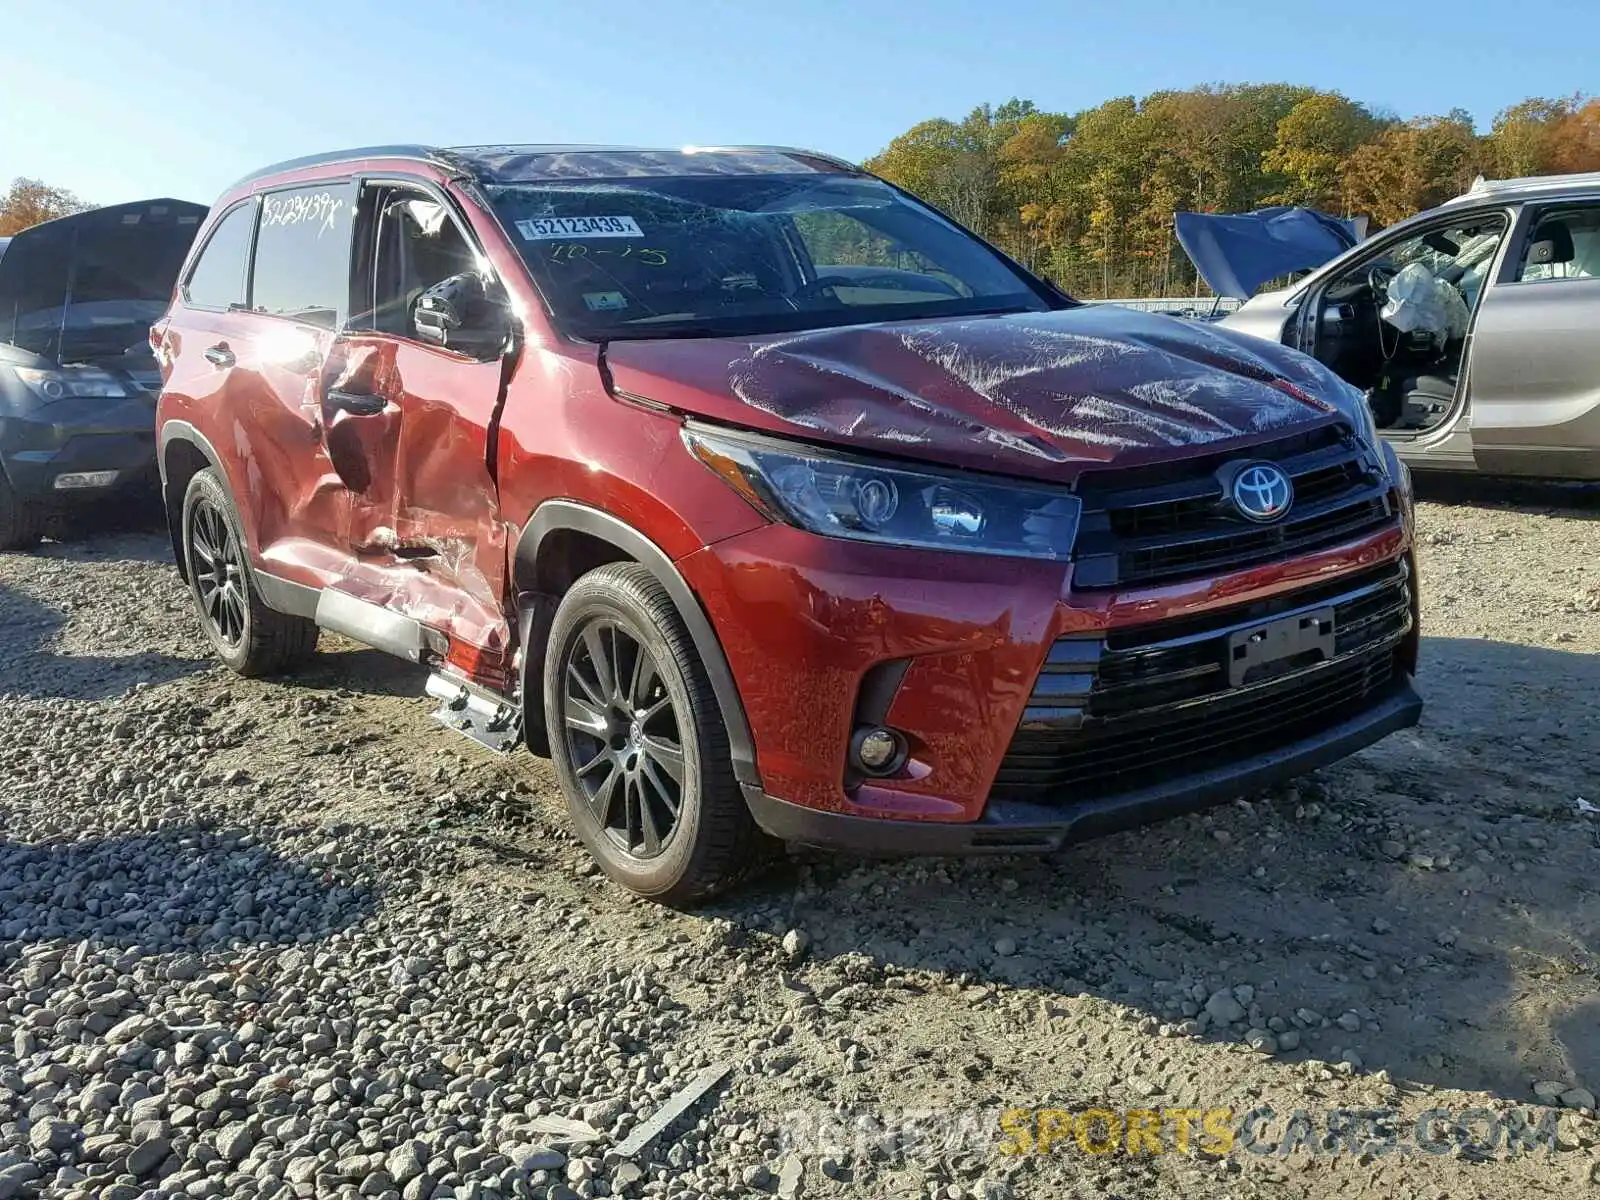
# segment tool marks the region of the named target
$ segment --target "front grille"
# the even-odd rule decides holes
[[[1413,627],[1409,571],[1404,561],[1243,607],[1114,632],[1104,639],[1063,638],[1052,648],[994,784],[992,797],[1062,805],[1138,789],[1227,765],[1301,740],[1358,712],[1388,688],[1400,671],[1401,645]],[[1331,612],[1331,657],[1284,658],[1234,684],[1228,661],[1239,640],[1270,622],[1327,616]]]
[[[1074,588],[1091,589],[1169,582],[1314,551],[1380,528],[1396,518],[1390,488],[1378,464],[1343,424],[1336,424],[1232,453],[1205,456],[1155,467],[1085,474],[1077,488],[1084,506],[1075,553]],[[1225,494],[1223,479],[1231,465],[1258,460],[1274,462],[1292,477],[1296,496],[1287,517],[1268,525],[1251,523],[1237,512]]]

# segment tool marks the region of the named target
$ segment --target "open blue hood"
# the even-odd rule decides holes
[[[0,341],[60,362],[121,353],[131,345],[148,342],[148,328],[165,311],[187,253],[208,207],[166,197],[89,210],[34,225],[10,238],[0,259]]]
[[[1365,219],[1342,219],[1304,207],[1274,206],[1238,214],[1176,213],[1175,218],[1176,236],[1203,279],[1217,295],[1249,299],[1263,283],[1291,272],[1319,267],[1353,246],[1365,235]]]

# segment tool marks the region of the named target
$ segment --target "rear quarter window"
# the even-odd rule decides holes
[[[196,307],[222,309],[246,303],[246,270],[254,225],[255,203],[248,201],[233,207],[220,219],[201,251],[182,290],[185,303]]]
[[[255,249],[250,304],[253,311],[286,317],[328,328],[336,327],[348,308],[350,288],[350,249],[354,199],[353,184],[342,182],[263,194]]]

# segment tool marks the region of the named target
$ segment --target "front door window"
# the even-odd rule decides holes
[[[418,341],[413,317],[416,303],[425,291],[451,277],[478,270],[475,252],[442,203],[423,192],[399,188],[381,188],[374,200],[374,214],[377,224],[371,267],[371,305],[354,326]]]

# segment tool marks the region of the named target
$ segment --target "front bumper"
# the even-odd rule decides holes
[[[1372,535],[1313,554],[1203,579],[1126,591],[1075,592],[1062,564],[907,550],[818,538],[783,525],[768,526],[718,542],[678,561],[677,567],[700,600],[728,658],[754,742],[760,780],[766,793],[809,808],[863,817],[970,823],[981,818],[1053,647],[1060,639],[1098,639],[1125,631],[1190,619],[1215,618],[1306,589],[1328,589],[1408,556],[1409,518]],[[911,749],[909,768],[891,779],[852,781],[846,759],[851,733],[865,716],[906,733]],[[885,696],[875,686],[886,672],[894,686]]]
[[[0,466],[15,493],[47,505],[85,500],[130,488],[154,490],[157,475],[153,402],[147,395],[118,401],[92,400],[61,401],[22,415],[0,415]],[[115,471],[111,481],[91,487],[57,488],[56,481],[62,475],[94,474]]]
[[[739,690],[755,746],[759,781],[744,781],[756,821],[780,838],[881,852],[954,853],[1040,849],[1236,796],[1335,760],[1417,720],[1420,702],[1411,687],[1416,647],[1414,574],[1410,569],[1411,511],[1406,501],[1395,523],[1315,553],[1204,578],[1122,590],[1074,590],[1068,569],[1057,564],[866,547],[768,526],[715,543],[677,563],[715,627]],[[1339,626],[1388,621],[1379,640],[1338,648],[1332,672],[1298,671],[1269,686],[1231,690],[1227,703],[1190,706],[1188,692],[1149,702],[1158,709],[1184,704],[1184,718],[1143,738],[1147,703],[1128,699],[1147,685],[1146,662],[1181,690],[1193,672],[1182,657],[1195,638],[1228,638],[1244,623],[1339,605]],[[906,767],[890,778],[864,780],[846,761],[851,734],[863,722],[888,724],[905,735],[911,752]],[[1180,742],[1217,745],[1179,762],[1161,755]],[[1106,705],[1121,706],[1114,731],[1105,721]]]
[[[895,821],[819,810],[781,800],[748,786],[744,796],[757,823],[770,835],[795,843],[875,855],[962,855],[1048,852],[1069,844],[1197,810],[1257,791],[1337,761],[1397,731],[1417,724],[1423,703],[1408,677],[1368,710],[1296,743],[1230,765],[1150,787],[1083,801],[1068,808],[1013,801],[991,801],[978,821],[960,824],[928,821]]]

